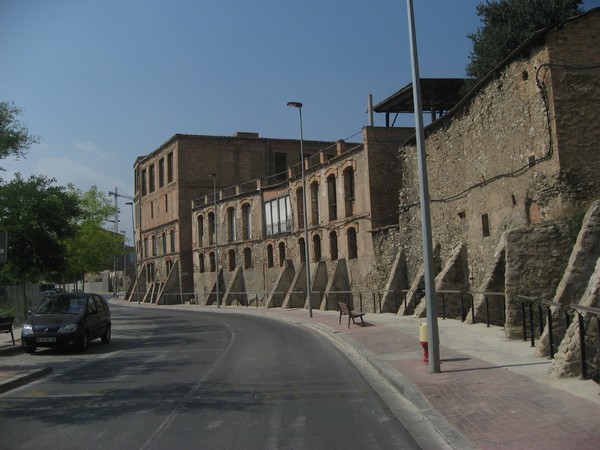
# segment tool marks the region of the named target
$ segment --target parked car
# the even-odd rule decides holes
[[[43,291],[40,291],[40,295],[42,298],[46,298],[54,295],[58,292],[57,291],[53,289],[49,290]]]
[[[71,346],[83,351],[87,350],[89,342],[99,337],[105,345],[111,341],[111,314],[106,300],[97,294],[87,293],[66,293],[54,295],[43,300],[34,312],[30,312],[23,326],[21,336],[22,346],[26,352],[32,353],[39,347]]]

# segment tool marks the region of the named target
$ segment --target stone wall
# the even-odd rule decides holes
[[[521,302],[517,296],[534,297],[538,300],[552,300],[553,296],[567,266],[568,260],[575,241],[576,233],[568,222],[550,224],[529,227],[510,231],[506,233],[506,250],[505,287],[506,313],[505,332],[508,338],[522,338],[522,323]]]
[[[597,32],[600,14],[596,12],[583,19],[553,30],[528,46],[496,75],[492,76],[450,113],[426,128],[425,147],[427,158],[433,242],[440,246],[442,261],[447,261],[455,245],[461,241],[467,244],[471,289],[479,290],[489,277],[489,269],[495,264],[497,247],[504,232],[536,224],[575,217],[599,195],[597,170],[600,160],[598,149],[600,126],[597,108],[599,91],[598,69],[580,69],[598,60],[599,36]],[[415,277],[422,263],[419,195],[416,144],[412,141],[399,149],[399,159],[402,170],[402,187],[399,194],[401,244],[406,251],[408,279]]]

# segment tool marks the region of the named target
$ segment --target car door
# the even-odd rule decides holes
[[[110,313],[107,305],[104,299],[99,296],[94,296],[94,300],[95,299],[98,318],[98,325],[99,327],[98,332],[98,336],[103,336],[106,330],[106,329],[110,322]]]
[[[90,295],[87,300],[88,304],[87,312],[88,316],[89,332],[89,339],[91,340],[95,339],[100,336],[101,328],[101,316],[98,312],[94,295]]]

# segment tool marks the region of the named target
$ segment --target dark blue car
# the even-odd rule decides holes
[[[44,300],[35,311],[30,313],[22,329],[21,340],[25,352],[33,353],[39,347],[71,346],[83,351],[87,350],[89,342],[100,337],[103,343],[109,343],[111,339],[111,314],[106,300],[99,295],[90,293],[68,293],[64,294],[57,294]]]

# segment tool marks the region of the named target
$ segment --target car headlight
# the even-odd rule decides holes
[[[22,328],[22,334],[24,335],[28,335],[33,333],[33,329],[31,324],[24,324]]]
[[[77,329],[77,324],[67,324],[60,328],[59,333],[71,333],[76,331]]]

